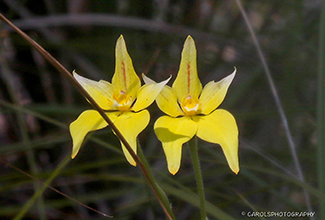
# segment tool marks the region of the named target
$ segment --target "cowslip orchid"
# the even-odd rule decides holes
[[[218,82],[210,81],[203,89],[197,73],[196,52],[195,43],[191,36],[188,36],[184,44],[179,71],[172,87],[165,85],[156,99],[157,106],[167,115],[158,118],[154,125],[154,129],[157,137],[161,141],[166,158],[169,172],[174,175],[178,172],[181,163],[182,149],[183,144],[192,139],[195,135],[201,139],[209,142],[219,144],[223,151],[229,166],[232,171],[237,174],[239,172],[238,151],[238,128],[235,119],[232,114],[225,110],[216,108],[221,104],[225,97],[229,87],[236,74],[236,70],[231,74]],[[145,82],[149,84],[154,82],[148,78],[144,78]]]
[[[127,51],[125,42],[122,34],[117,41],[116,46],[116,62],[115,71],[111,83],[104,80],[96,81],[88,79],[79,75],[74,70],[73,76],[79,83],[90,95],[106,113],[109,118],[115,125],[127,141],[135,153],[137,152],[137,137],[148,125],[150,118],[150,114],[146,109],[156,98],[169,79],[159,83],[152,82],[141,86],[140,80],[135,71],[130,57]],[[70,124],[70,132],[73,143],[72,158],[75,158],[86,136],[89,132],[101,129],[109,125],[107,123],[96,110],[86,110],[80,114],[76,120]],[[136,163],[121,141],[123,152],[127,160],[131,165],[136,166]]]

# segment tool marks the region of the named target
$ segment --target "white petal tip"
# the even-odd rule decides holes
[[[158,83],[148,77],[143,73],[142,72],[142,77],[144,82],[146,83],[144,84],[147,84]],[[157,84],[162,84],[166,85],[172,77],[172,75],[169,75],[171,76],[167,79]]]
[[[76,71],[77,70],[73,70],[72,75],[73,73],[74,78],[76,74],[77,75],[78,75]]]
[[[86,79],[85,78],[85,77],[80,76],[82,75],[77,74],[77,73],[74,69],[73,71],[73,76],[80,84],[80,80]]]
[[[234,67],[234,70],[231,75],[234,74],[235,75],[237,71],[237,69],[238,68]]]
[[[229,75],[225,77],[222,81],[225,83],[230,84],[233,80],[236,74],[237,69],[235,68],[237,67],[235,67],[233,72]]]
[[[143,81],[145,82],[145,84],[157,83],[156,82],[148,77],[143,73],[142,74]]]
[[[159,84],[163,84],[166,85],[172,77],[172,75],[169,75],[171,76],[167,79],[159,83]]]

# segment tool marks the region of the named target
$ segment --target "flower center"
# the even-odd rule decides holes
[[[197,98],[193,99],[189,94],[185,99],[185,96],[182,100],[181,105],[182,109],[186,116],[192,116],[198,114],[200,110],[201,104]]]
[[[118,94],[114,93],[113,96],[114,101],[113,103],[113,107],[117,108],[120,111],[128,111],[130,108],[132,104],[132,97],[128,95],[123,91],[122,91]]]

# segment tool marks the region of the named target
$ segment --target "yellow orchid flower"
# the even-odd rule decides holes
[[[73,76],[79,83],[90,95],[106,113],[130,145],[134,152],[137,153],[137,144],[136,139],[140,132],[144,130],[148,124],[150,119],[150,114],[146,109],[156,98],[169,79],[159,83],[152,81],[142,86],[140,80],[135,71],[130,57],[127,51],[125,42],[122,34],[117,41],[116,46],[116,64],[115,73],[112,79],[112,83],[103,80],[95,81],[85,78],[79,75],[74,71]],[[70,131],[73,143],[72,158],[76,156],[86,135],[91,131],[102,129],[108,125],[96,110],[85,110],[76,120],[70,124]],[[126,158],[131,165],[136,166],[136,163],[121,141],[123,151]]]
[[[179,71],[176,79],[171,87],[166,85],[158,96],[156,102],[159,108],[168,115],[160,117],[155,123],[153,127],[158,138],[162,143],[164,151],[166,156],[169,172],[174,175],[177,173],[180,167],[182,150],[182,145],[194,137],[194,135],[208,142],[215,143],[220,145],[224,153],[230,168],[236,175],[239,171],[238,152],[238,128],[235,120],[232,114],[225,110],[216,108],[221,104],[236,73],[236,68],[232,74],[217,82],[212,81],[207,84],[203,89],[197,73],[196,60],[196,50],[195,43],[191,36],[188,36],[184,44]],[[144,78],[146,83],[153,83],[150,79]]]

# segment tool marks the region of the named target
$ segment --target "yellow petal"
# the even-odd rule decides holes
[[[207,116],[194,116],[193,120],[197,122],[198,129],[197,136],[202,139],[209,142],[219,144],[221,147],[224,153],[229,166],[232,171],[237,174],[239,172],[238,151],[238,128],[235,120],[233,116],[227,110],[218,109]]]
[[[148,124],[150,119],[150,115],[148,111],[144,110],[136,113],[132,112],[124,112],[118,116],[116,120],[114,121],[113,121],[115,125],[130,145],[134,152],[137,153],[137,137],[139,134],[141,132],[146,128]],[[136,166],[136,162],[134,160],[131,155],[125,147],[123,143],[121,141],[122,149],[126,158],[131,165]],[[115,113],[108,113],[108,115],[113,114]]]
[[[225,97],[229,87],[236,74],[236,68],[233,73],[228,76],[217,82],[212,81],[210,82],[203,88],[202,93],[199,99],[199,100],[201,104],[201,110],[203,114],[209,114],[214,110],[221,104]]]
[[[172,87],[176,92],[179,102],[184,98],[188,97],[189,95],[193,98],[198,98],[201,92],[202,88],[201,82],[198,77],[197,71],[196,50],[195,43],[191,36],[188,36],[185,42],[181,57],[181,61],[179,71],[177,77],[173,83]]]
[[[162,143],[164,151],[166,156],[168,168],[169,172],[174,175],[177,173],[180,167],[182,152],[182,145],[190,140],[195,134],[197,130],[197,124],[188,117],[173,118],[168,116],[162,116],[155,122],[154,129],[156,134],[158,138]]]
[[[159,108],[165,113],[173,117],[184,115],[184,114],[179,105],[177,101],[177,97],[173,89],[170,87],[166,85],[165,85],[156,99],[156,102]]]
[[[173,117],[176,117],[184,114],[181,109],[177,101],[177,97],[173,89],[170,87],[166,85],[162,88],[162,89],[159,95],[157,96],[156,101],[159,108],[165,113]],[[146,84],[149,84],[154,83],[156,82],[143,74],[143,79]],[[171,77],[168,79],[169,80]]]
[[[151,81],[150,83],[146,84],[139,89],[137,95],[137,99],[133,107],[132,106],[132,110],[137,112],[138,111],[146,108],[151,104],[152,104],[163,88],[168,82],[170,79],[169,77],[168,79],[159,83],[155,83],[154,81],[150,79]]]
[[[70,125],[70,132],[73,142],[72,159],[76,156],[79,150],[86,135],[91,131],[98,130],[103,128],[107,126],[107,124],[97,111],[93,110],[89,110],[82,112],[78,118],[73,122]]]
[[[109,110],[113,109],[112,108],[113,98],[113,93],[115,89],[113,85],[106,81],[102,80],[98,82],[93,80],[88,79],[79,75],[74,71],[73,70],[73,75],[74,77],[79,83],[89,94],[99,105],[102,109]]]
[[[119,92],[123,92],[132,97],[132,100],[135,100],[137,91],[141,87],[141,83],[139,78],[136,73],[133,66],[132,61],[127,51],[125,42],[123,36],[121,35],[117,41],[116,48],[116,62],[115,73],[112,79],[112,84],[117,88]]]

